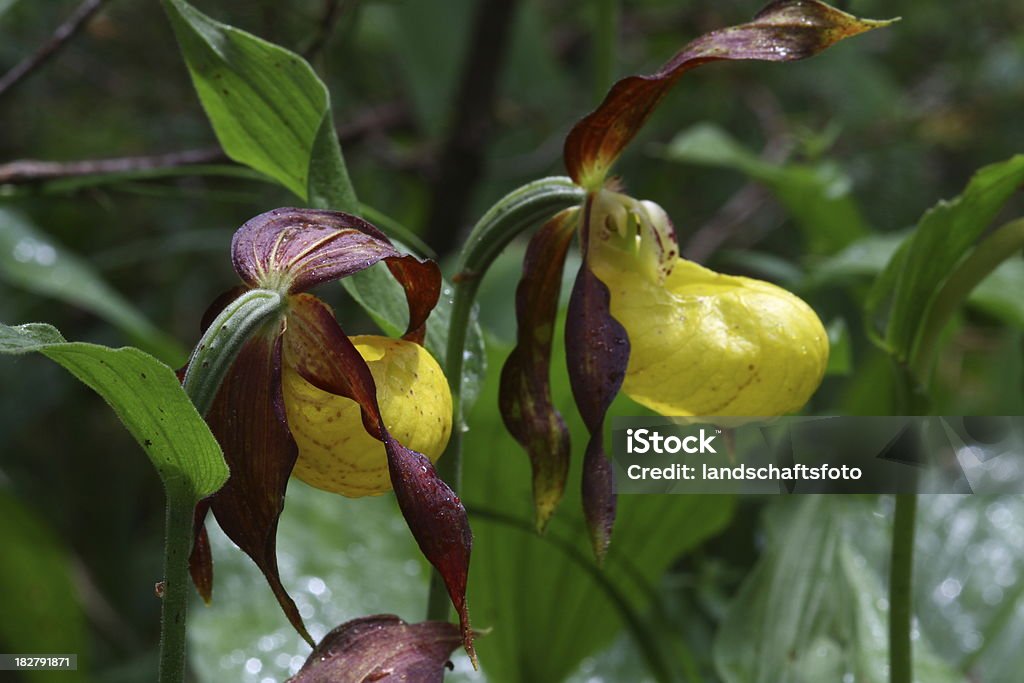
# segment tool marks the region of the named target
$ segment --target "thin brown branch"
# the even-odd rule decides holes
[[[85,0],[76,9],[54,32],[50,38],[33,53],[14,66],[0,78],[0,96],[2,96],[52,57],[78,33],[107,0]]]
[[[0,184],[22,184],[53,179],[85,176],[130,173],[200,164],[207,164],[227,160],[220,148],[206,148],[164,154],[59,162],[28,159],[14,161],[0,166]]]
[[[229,160],[219,146],[154,155],[133,156],[60,162],[26,159],[0,164],[0,184],[27,184],[56,179],[100,175],[132,173],[197,165],[225,162]],[[409,109],[402,103],[388,103],[357,113],[348,123],[338,127],[338,136],[342,145],[352,144],[367,136],[383,130],[401,127],[410,121]]]

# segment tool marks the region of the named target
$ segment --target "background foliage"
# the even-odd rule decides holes
[[[685,253],[717,269],[777,281],[809,300],[833,333],[833,366],[809,413],[899,414],[899,378],[869,337],[868,292],[908,229],[939,199],[959,195],[976,169],[1023,152],[1024,6],[1011,0],[953,3],[859,0],[840,4],[862,16],[903,15],[903,22],[798,64],[722,64],[685,78],[618,167],[633,194],[659,202],[675,221]],[[464,493],[477,539],[469,596],[476,627],[494,630],[479,641],[483,673],[459,660],[454,678],[502,682],[663,680],[884,681],[886,541],[891,501],[871,499],[629,498],[624,506],[606,571],[598,574],[588,557],[576,503],[569,499],[544,540],[522,530],[529,521],[527,461],[501,425],[496,409],[496,376],[515,337],[510,295],[518,278],[522,244],[502,256],[482,286],[480,311],[490,368],[469,422]],[[268,166],[295,194],[223,158],[160,5],[111,0],[64,51],[0,100],[0,160],[62,161],[197,151],[190,166],[12,182],[10,165],[0,168],[0,321],[52,321],[68,339],[140,347],[175,367],[183,362],[206,304],[235,281],[226,251],[234,229],[250,216],[318,193],[307,176]],[[538,176],[561,172],[561,142],[570,125],[595,104],[594,26],[598,2],[451,2],[440,13],[428,3],[386,0],[327,2],[206,0],[195,5],[210,16],[307,55],[330,94],[305,110],[302,144],[314,145],[320,115],[333,113],[354,187],[372,219],[386,229],[401,225],[449,263],[472,221],[505,192]],[[42,358],[0,362],[1,651],[78,651],[81,681],[144,681],[155,667],[162,525],[159,479],[100,399]],[[919,678],[934,681],[1009,680],[1022,669],[1024,510],[1015,498],[939,497],[922,500],[917,589]],[[316,637],[345,619],[377,611],[422,619],[427,575],[390,497],[353,502],[317,492],[293,482],[280,536],[282,574]],[[1022,414],[1023,266],[1017,254],[980,287],[945,335],[931,390],[931,411],[938,414]],[[307,652],[283,622],[259,572],[221,536],[214,537],[217,578],[214,605],[193,610],[191,661],[197,680],[281,681]],[[691,36],[750,17],[759,3],[646,0],[622,4],[615,74],[651,71]],[[77,3],[0,1],[0,71],[37,47]],[[473,39],[496,4],[512,8],[503,60],[488,72]],[[338,286],[322,291],[353,333],[375,325]],[[553,375],[556,403],[568,409],[569,390],[558,354]],[[1023,214],[1019,192],[989,228]],[[620,398],[619,415],[641,409]],[[580,423],[573,424],[576,445],[585,443]]]

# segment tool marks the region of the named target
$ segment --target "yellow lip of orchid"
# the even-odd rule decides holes
[[[771,416],[793,412],[805,405],[821,382],[829,355],[827,335],[816,313],[797,296],[775,285],[754,279],[720,274],[679,257],[662,284],[628,261],[594,258],[594,273],[610,288],[610,311],[629,333],[631,351],[622,390],[636,402],[667,416]]]
[[[384,445],[365,431],[359,405],[350,399],[323,391],[310,384],[289,366],[286,357],[283,369],[282,386],[289,427],[298,448],[298,457],[292,474],[311,486],[350,497],[378,495],[388,492],[392,487]],[[405,446],[424,455],[433,463],[439,458],[448,442],[452,425],[452,400],[447,381],[438,363],[421,345],[404,340],[368,335],[350,338],[369,368],[377,387],[377,398],[387,430]]]
[[[674,229],[666,213],[655,203],[604,190],[594,197],[589,254],[592,271],[609,289],[611,315],[627,330],[631,349],[622,389],[633,400],[665,416],[775,416],[796,411],[804,406],[822,381],[829,351],[827,335],[817,314],[799,297],[776,285],[751,278],[721,274],[677,256]]]

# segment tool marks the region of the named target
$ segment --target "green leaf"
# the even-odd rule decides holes
[[[330,110],[324,111],[309,160],[308,177],[308,204],[313,208],[342,210],[358,214],[360,207],[345,165]]]
[[[196,501],[217,491],[227,479],[228,471],[217,442],[182,389],[174,371],[140,350],[129,347],[118,349],[80,342],[66,342],[57,330],[49,325],[33,323],[14,327],[0,324],[0,353],[8,354],[41,353],[62,366],[101,396],[114,411],[154,464],[171,499]]]
[[[378,264],[341,281],[346,290],[388,336],[401,336],[406,328],[408,320],[408,306],[404,292],[384,264]],[[476,400],[486,368],[486,359],[482,332],[474,314],[468,333],[464,359],[462,383],[462,402],[464,411],[468,411]],[[445,365],[448,329],[452,310],[452,285],[444,279],[440,298],[427,323],[425,346],[441,365]]]
[[[883,608],[885,593],[873,566],[851,540],[871,525],[871,516],[861,500],[824,496],[782,498],[770,508],[768,523],[769,540],[767,550],[747,578],[725,616],[714,645],[715,666],[725,683],[812,683],[843,680],[846,673],[865,683],[885,683],[888,679],[887,615]],[[965,679],[937,656],[923,637],[914,641],[916,679],[933,683],[960,683]]]
[[[806,288],[818,288],[837,285],[860,278],[875,277],[884,270],[896,251],[907,237],[907,232],[873,235],[860,239],[839,253],[813,266],[809,275],[800,285]],[[967,302],[972,309],[986,313],[1012,325],[1024,328],[1024,299],[1017,294],[1024,289],[1024,259],[1012,258],[999,266],[969,294]]]
[[[59,540],[45,522],[8,492],[0,488],[0,545],[3,549],[3,560],[0,564],[0,593],[3,597],[3,617],[0,621],[0,649],[15,653],[75,653],[79,655],[79,671],[62,671],[55,676],[68,683],[78,683],[87,680],[89,644],[85,620],[72,579],[69,560]],[[48,671],[27,671],[18,679],[33,683],[43,683],[54,680],[55,673]]]
[[[294,53],[204,15],[183,0],[164,0],[164,4],[201,101],[224,151],[231,158],[271,177],[308,203],[321,208],[358,212],[358,207],[335,134],[327,89],[307,62]]]
[[[838,253],[812,266],[809,275],[803,284],[807,287],[820,287],[838,283],[857,277],[873,277],[882,272],[900,245],[906,239],[907,231],[866,236],[851,244]]]
[[[777,165],[765,161],[744,147],[724,131],[711,124],[701,124],[678,134],[664,151],[669,160],[737,170],[764,184],[773,192],[803,231],[810,250],[816,253],[831,254],[867,233],[868,228],[850,192],[852,183],[849,177],[833,163],[801,164],[792,163]]]
[[[182,362],[186,354],[179,344],[156,328],[129,302],[102,280],[89,265],[40,232],[21,215],[8,209],[0,208],[0,278],[13,285],[41,295],[51,297],[90,311],[118,327],[135,342],[160,358],[172,363]]]
[[[923,216],[915,229],[902,244],[875,283],[867,303],[869,330],[874,333],[876,341],[902,362],[908,359],[918,341],[922,325],[935,303],[935,297],[959,262],[966,257],[984,231],[991,223],[1003,206],[1024,182],[1024,155],[1018,155],[1004,162],[984,167],[975,174],[963,192],[953,200],[940,202]]]
[[[554,402],[568,420],[576,453],[565,498],[543,538],[534,533],[530,467],[527,455],[508,434],[497,411],[497,373],[510,348],[488,343],[491,372],[476,409],[467,419],[470,429],[465,438],[462,498],[469,510],[475,538],[469,597],[476,628],[494,630],[476,642],[486,677],[493,683],[561,680],[586,658],[603,650],[625,627],[650,666],[672,667],[672,662],[657,654],[664,651],[657,632],[645,618],[656,593],[653,588],[672,562],[723,527],[732,515],[733,499],[727,496],[620,496],[616,531],[602,569],[594,562],[582,513],[579,490],[581,453],[588,433],[574,410],[560,334],[555,336],[551,379]],[[611,415],[645,414],[645,410],[621,396],[612,407]]]

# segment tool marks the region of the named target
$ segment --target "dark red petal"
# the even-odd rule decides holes
[[[408,334],[416,336],[436,303],[440,292],[441,275],[436,263],[399,253],[385,235],[365,220],[343,212],[296,208],[280,208],[260,215],[248,221],[235,233],[232,243],[232,256],[235,270],[249,287],[265,286],[275,288],[277,281],[287,282],[290,294],[302,292],[322,283],[342,278],[365,269],[385,259],[391,271],[405,290],[410,310]]]
[[[467,515],[458,497],[440,478],[427,457],[403,446],[391,437],[385,427],[376,398],[376,386],[366,363],[340,327],[329,307],[310,294],[291,296],[288,327],[284,336],[285,362],[309,382],[321,390],[352,399],[361,405],[363,423],[368,433],[385,444],[392,484],[402,513],[422,552],[444,579],[453,603],[458,610],[466,651],[475,660],[465,595],[472,541]]]
[[[841,40],[889,23],[859,19],[815,0],[782,0],[768,5],[749,23],[726,28],[703,35],[686,46],[653,75],[628,77],[617,82],[598,108],[575,125],[565,142],[564,157],[570,177],[588,189],[595,190],[619,155],[640,129],[661,99],[684,72],[703,64],[723,60],[756,60],[776,62],[795,61],[813,56]]]
[[[281,583],[276,556],[276,534],[288,480],[297,456],[296,446],[287,428],[281,390],[281,339],[256,336],[243,347],[223,382],[207,416],[207,421],[222,449],[231,474],[226,485],[208,500],[221,527],[231,540],[250,556],[263,573],[289,620],[302,637],[313,644],[294,603]]]
[[[388,258],[386,263],[390,271],[399,283],[405,288],[409,310],[409,322],[404,338],[422,345],[425,336],[427,319],[436,305],[440,295],[442,280],[440,269],[434,261],[422,262],[412,257]]]
[[[567,365],[573,394],[581,416],[591,435],[585,454],[582,487],[584,511],[596,557],[601,561],[610,540],[616,508],[611,469],[604,451],[603,434],[605,414],[622,385],[630,354],[630,343],[625,329],[610,314],[610,291],[591,271],[586,257],[592,197],[588,197],[584,210],[582,234],[584,259],[570,298],[565,331]]]
[[[531,461],[536,524],[538,531],[543,531],[563,496],[570,462],[570,441],[568,429],[552,402],[549,377],[552,338],[565,259],[575,231],[578,209],[569,209],[558,214],[546,223],[531,239],[524,259],[523,274],[516,291],[517,345],[506,361],[501,374],[500,409],[506,427],[527,452]]]
[[[441,683],[451,654],[460,642],[458,630],[452,625],[444,622],[427,622],[408,624],[395,615],[377,615],[352,620],[332,630],[315,648],[300,671],[287,683]]]
[[[205,520],[209,510],[210,504],[208,499],[204,499],[197,504],[194,514],[193,526],[194,534],[193,544],[189,559],[189,571],[195,587],[205,603],[209,604],[212,600],[213,576],[213,559],[208,536],[205,526]]]

